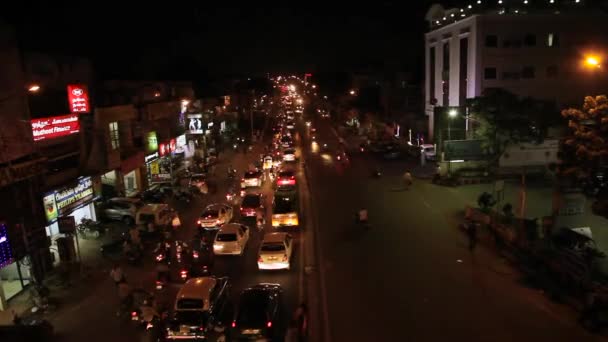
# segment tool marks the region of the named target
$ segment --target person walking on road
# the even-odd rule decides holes
[[[410,172],[408,171],[406,171],[403,176],[403,178],[405,190],[408,190],[409,188],[412,184],[412,176]]]
[[[110,272],[110,275],[112,279],[117,287],[121,282],[126,281],[126,278],[123,271],[118,263],[115,263],[112,268]]]
[[[469,249],[472,253],[473,252],[476,246],[477,240],[477,228],[475,223],[471,221],[470,220],[467,224],[467,230],[466,232],[468,237],[469,243]]]

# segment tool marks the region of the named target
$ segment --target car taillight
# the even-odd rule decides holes
[[[131,314],[132,317],[136,317],[137,316],[137,312],[135,311],[134,310]]]
[[[218,225],[222,222],[218,219],[216,221],[217,226]]]
[[[234,320],[231,325],[232,328],[235,328],[236,327],[236,323]]]
[[[160,262],[163,258],[162,254],[158,254],[160,255],[157,255],[156,260]]]
[[[198,252],[194,251],[193,254],[193,258],[198,259],[199,255]]]
[[[259,255],[258,262],[263,262],[263,258],[260,256]]]
[[[245,178],[241,178],[241,182],[244,182],[245,180]]]
[[[288,255],[284,255],[282,261],[283,262],[287,262],[288,261],[287,256]]]
[[[267,323],[267,328],[271,328],[272,327],[272,323],[273,322],[269,321]]]
[[[182,270],[180,273],[181,278],[186,278],[187,276],[187,272],[186,270]]]
[[[199,219],[197,221],[198,226],[199,225],[203,222]]]

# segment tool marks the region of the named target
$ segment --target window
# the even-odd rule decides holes
[[[497,73],[496,68],[485,68],[484,71],[484,79],[496,79],[497,75],[496,77]]]
[[[559,37],[557,34],[553,33],[549,33],[547,36],[547,39],[546,43],[548,47],[554,47],[559,46]]]
[[[464,105],[466,99],[467,93],[467,84],[468,62],[468,38],[462,38],[460,41],[460,57],[459,94],[459,105]]]
[[[119,132],[118,127],[118,123],[116,122],[110,122],[109,125],[110,138],[112,149],[115,150],[119,148],[120,146]]]
[[[429,53],[430,64],[429,87],[428,94],[429,92],[429,98],[432,103],[435,99],[435,51],[435,47],[431,47]]]
[[[522,69],[522,78],[531,79],[535,77],[535,68],[531,66],[527,66]]]
[[[498,37],[495,35],[487,35],[485,38],[485,46],[488,47],[498,47]]]
[[[546,72],[547,78],[553,78],[557,77],[558,73],[558,67],[554,65],[547,67]]]
[[[526,34],[524,38],[524,45],[527,46],[536,46],[536,36],[532,34]]]

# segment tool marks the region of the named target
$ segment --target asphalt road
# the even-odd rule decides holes
[[[121,319],[116,316],[118,301],[116,290],[109,277],[85,290],[90,292],[83,300],[76,304],[58,311],[50,317],[61,341],[130,341],[145,340],[146,336],[127,319]],[[216,276],[229,276],[232,281],[232,297],[235,304],[241,290],[256,283],[278,283],[284,288],[289,312],[293,311],[303,296],[303,251],[300,247],[302,243],[301,236],[298,229],[291,229],[295,242],[293,255],[291,260],[292,266],[289,271],[278,271],[262,272],[257,269],[257,253],[263,232],[274,231],[267,217],[267,225],[261,233],[253,227],[246,251],[243,256],[217,256],[212,273]],[[257,143],[253,152],[244,153],[231,150],[221,154],[220,163],[216,169],[216,179],[219,185],[218,193],[194,198],[190,203],[170,203],[179,213],[182,225],[176,237],[189,242],[196,230],[196,221],[206,205],[219,202],[225,202],[225,197],[230,181],[227,177],[226,169],[230,164],[241,173],[258,157],[262,150],[262,143]],[[130,285],[154,291],[155,274],[153,256],[148,253],[145,257],[144,266],[136,267],[122,264]],[[157,292],[157,300],[162,304],[171,307],[180,284],[173,284]],[[266,196],[266,209],[271,213],[272,189],[270,182],[266,182],[262,189]],[[238,206],[234,206],[234,221],[240,221]],[[295,169],[299,168],[298,164],[294,164]]]
[[[320,314],[326,314],[325,341],[431,341],[439,340],[512,341],[587,341],[599,339],[583,330],[576,322],[576,314],[563,305],[552,303],[540,291],[526,287],[520,282],[517,272],[488,248],[480,246],[472,253],[468,250],[466,238],[457,228],[464,201],[457,190],[433,185],[425,181],[415,180],[413,187],[405,192],[400,181],[403,171],[412,165],[402,161],[380,161],[368,155],[354,153],[349,163],[339,163],[332,156],[338,145],[337,138],[331,130],[329,122],[316,117],[312,125],[318,128],[317,139],[319,143],[328,143],[332,152],[325,155],[312,146],[307,128],[300,124],[304,139],[303,148],[316,223],[315,230],[320,249],[318,268],[324,293]],[[362,207],[369,209],[371,228],[368,232],[354,225],[355,211]],[[371,178],[371,169],[379,164],[385,174],[379,179]]]

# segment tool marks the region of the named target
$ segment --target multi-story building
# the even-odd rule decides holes
[[[431,30],[425,34],[425,111],[428,116],[429,132],[432,136],[437,115],[446,115],[448,107],[460,107],[459,114],[466,116],[465,100],[482,95],[486,88],[502,88],[520,96],[553,101],[560,107],[567,105],[580,105],[584,96],[600,92],[608,86],[608,79],[597,64],[590,67],[584,63],[586,56],[595,56],[597,61],[608,54],[608,16],[599,10],[590,8],[581,1],[535,1],[472,1],[460,8],[445,9],[439,5],[432,5],[426,16]]]
[[[188,106],[195,96],[190,82],[105,81],[100,87],[97,99],[99,105],[95,110],[95,131],[96,137],[91,155],[87,164],[88,168],[102,175],[101,179],[104,197],[121,195],[130,196],[144,189],[150,184],[169,181],[173,165],[170,161],[177,152],[186,150],[185,127],[185,114]]]
[[[2,120],[0,127],[0,195],[2,199],[0,210],[0,311],[5,305],[7,300],[21,291],[34,279],[40,280],[52,268],[53,258],[49,248],[53,242],[53,238],[59,236],[58,217],[68,215],[87,207],[94,197],[91,178],[82,179],[82,167],[87,148],[83,143],[91,105],[85,100],[87,96],[86,87],[92,80],[92,71],[88,61],[80,58],[43,54],[23,51],[19,48],[13,28],[2,26],[0,30],[0,43],[2,47],[0,68],[3,76],[0,80],[0,116]],[[63,256],[72,255],[68,248],[62,248]],[[71,90],[78,95],[69,96]]]

